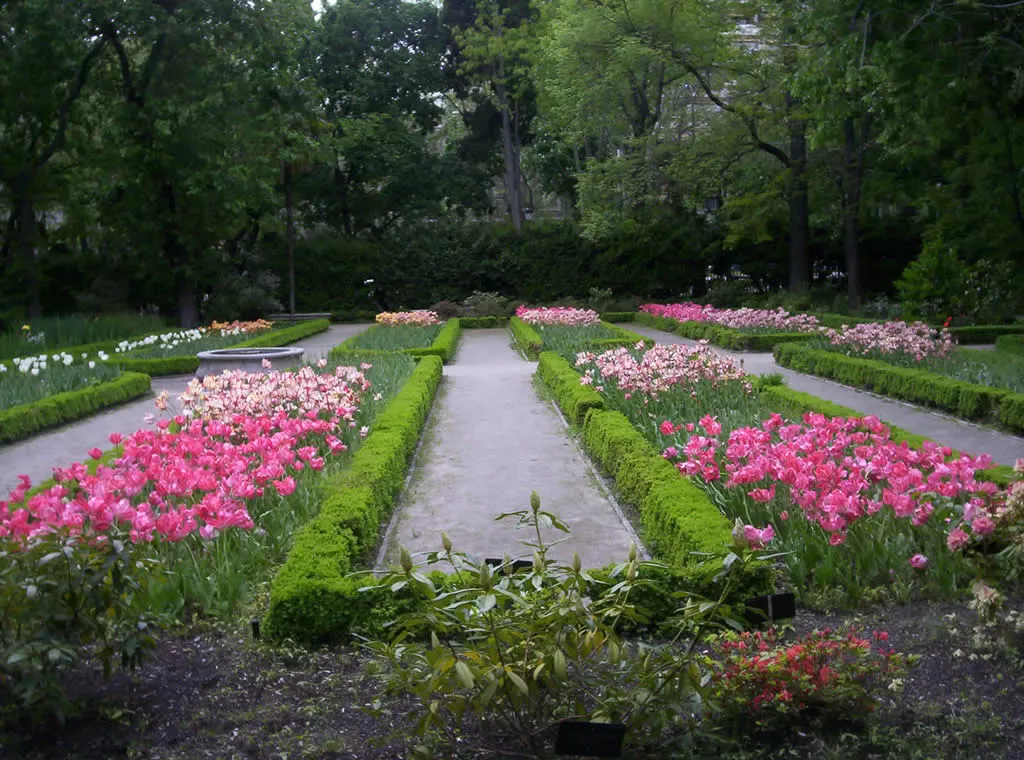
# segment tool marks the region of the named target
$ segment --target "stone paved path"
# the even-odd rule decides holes
[[[514,521],[494,522],[495,515],[528,507],[531,490],[537,490],[543,506],[569,524],[572,536],[552,550],[551,556],[567,560],[578,551],[585,567],[601,566],[614,561],[625,561],[634,536],[593,475],[588,460],[571,438],[553,406],[537,396],[531,380],[535,365],[522,359],[510,346],[504,330],[472,330],[464,332],[456,363],[445,368],[444,378],[413,472],[412,481],[397,510],[382,553],[386,564],[394,562],[401,544],[414,553],[440,550],[440,531],[447,531],[457,549],[477,557],[530,556],[530,551],[516,542],[534,536],[513,529]],[[564,534],[546,531],[545,541]]]
[[[715,348],[720,353],[742,363],[747,372],[753,374],[780,373],[785,379],[787,385],[795,390],[806,392],[878,418],[913,433],[931,438],[937,442],[971,454],[989,453],[997,464],[1013,465],[1018,458],[1024,458],[1024,438],[982,427],[902,402],[885,399],[871,393],[778,366],[771,353],[731,352]],[[695,345],[695,341],[642,325],[632,324],[629,329],[665,344]]]
[[[153,396],[147,396],[76,422],[44,432],[26,440],[0,447],[0,500],[16,485],[18,474],[28,474],[35,484],[50,477],[53,467],[64,466],[86,458],[88,450],[94,447],[109,448],[108,436],[113,432],[127,434],[144,427],[148,414],[159,414],[153,403]],[[330,349],[369,325],[331,325],[328,330],[291,345],[306,349],[305,359],[311,362],[325,356]],[[189,382],[191,375],[154,378],[152,384],[154,395],[167,389],[172,401],[182,392]],[[166,413],[173,414],[173,408]]]

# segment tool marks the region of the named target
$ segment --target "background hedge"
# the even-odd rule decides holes
[[[114,379],[97,385],[73,391],[56,394],[32,403],[12,407],[0,412],[0,443],[7,443],[23,439],[45,429],[87,417],[102,409],[117,405],[142,396],[150,391],[152,381],[148,375],[135,372],[126,372]]]

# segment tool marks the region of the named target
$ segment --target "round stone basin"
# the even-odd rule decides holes
[[[194,376],[201,379],[210,374],[216,375],[228,370],[238,370],[249,372],[265,373],[272,370],[280,371],[298,366],[302,360],[304,349],[296,347],[272,347],[268,348],[254,348],[220,349],[200,352],[196,355],[201,363]],[[270,369],[263,366],[264,359],[272,365]]]

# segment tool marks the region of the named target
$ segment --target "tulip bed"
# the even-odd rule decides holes
[[[758,541],[774,538],[773,548],[788,552],[785,565],[796,589],[802,594],[832,594],[854,604],[881,588],[902,598],[915,594],[947,595],[961,589],[975,577],[976,569],[963,550],[986,544],[1004,512],[1005,492],[989,478],[990,458],[961,455],[922,439],[913,449],[876,419],[868,417],[833,417],[810,413],[789,422],[774,411],[770,388],[763,392],[738,369],[704,348],[658,346],[647,351],[619,349],[600,354],[580,353],[577,363],[582,389],[569,390],[571,378],[547,368],[541,372],[570,413],[584,409],[583,439],[602,409],[617,410],[672,465],[701,489],[722,521],[741,520]],[[612,452],[601,465],[614,475],[614,463],[623,453]],[[653,519],[655,544],[662,540],[659,519]],[[644,508],[639,509],[647,531],[652,532]]]
[[[55,470],[53,483],[34,489],[27,476],[0,505],[0,599],[18,615],[0,621],[0,678],[27,703],[41,697],[32,685],[52,677],[56,667],[92,654],[108,658],[119,652],[126,663],[142,655],[139,624],[163,617],[182,620],[195,615],[226,618],[236,613],[253,589],[285,555],[296,532],[322,509],[325,482],[335,482],[352,464],[350,454],[377,425],[388,426],[381,413],[413,374],[414,360],[399,354],[358,357],[350,364],[259,374],[232,372],[192,382],[172,416],[127,436],[111,435],[112,451],[88,451],[93,464],[79,463]],[[120,588],[131,585],[113,599],[93,607],[88,588],[103,598],[105,588]],[[105,644],[94,650],[101,634]]]
[[[417,358],[425,356],[439,356],[446,363],[454,357],[461,331],[460,319],[449,319],[443,324],[436,322],[436,315],[432,312],[406,312],[402,313],[381,313],[377,324],[350,338],[331,351],[331,356],[339,360],[350,352],[402,352]]]
[[[646,338],[609,322],[602,321],[595,311],[563,307],[545,307],[529,308],[521,305],[508,323],[515,342],[528,358],[536,360],[542,351],[554,351],[571,355],[576,351],[585,348],[609,347],[653,342]]]

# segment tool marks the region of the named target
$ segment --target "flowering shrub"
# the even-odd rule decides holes
[[[598,354],[583,351],[577,355],[575,366],[583,370],[581,383],[594,386],[598,391],[603,391],[607,383],[614,383],[615,387],[627,394],[641,394],[656,399],[661,393],[679,387],[689,390],[702,381],[715,386],[733,381],[743,381],[748,391],[750,387],[746,380],[746,373],[732,361],[711,350],[707,344],[703,342],[697,346],[675,345],[655,345],[646,349],[641,345],[632,349],[621,347]]]
[[[657,316],[664,317],[682,322],[690,321],[711,323],[730,328],[744,330],[764,330],[794,332],[815,332],[820,329],[817,318],[812,315],[802,314],[793,315],[781,308],[775,310],[743,308],[735,309],[719,309],[713,306],[687,302],[685,303],[664,305],[656,304],[645,304],[639,307],[641,311]]]
[[[725,635],[712,644],[712,654],[706,661],[712,675],[709,699],[729,721],[746,722],[751,720],[761,729],[776,728],[811,710],[823,719],[844,722],[864,717],[872,712],[887,690],[899,691],[910,660],[886,646],[888,633],[876,630],[869,636],[861,629],[854,627],[844,631],[827,629],[813,632],[787,645],[778,629]]]
[[[424,326],[441,324],[441,322],[436,312],[427,310],[416,310],[405,312],[383,312],[376,315],[376,323],[390,326],[405,325]]]
[[[561,326],[588,326],[600,324],[600,317],[595,310],[566,307],[543,307],[529,308],[521,304],[516,310],[516,316],[523,321],[532,325],[550,326],[554,325]]]
[[[928,357],[948,357],[955,346],[951,333],[945,328],[936,330],[921,322],[906,323],[900,320],[882,323],[869,322],[845,327],[841,330],[823,329],[823,336],[832,350],[841,350],[848,355],[872,356],[901,354],[910,357],[918,362]]]
[[[891,441],[888,428],[874,418],[827,418],[819,414],[805,414],[803,424],[786,424],[777,413],[757,427],[735,428],[722,443],[721,426],[712,416],[700,420],[700,430],[682,440],[672,440],[663,453],[683,474],[696,476],[749,522],[770,522],[782,536],[782,548],[799,547],[789,563],[794,576],[835,583],[854,593],[860,583],[878,582],[903,567],[918,573],[941,566],[944,586],[954,588],[963,581],[964,568],[957,560],[946,561],[941,555],[943,543],[949,553],[958,553],[975,538],[983,539],[994,532],[997,518],[1005,512],[1004,493],[994,484],[977,481],[974,473],[991,465],[989,456],[962,456],[950,461],[951,449],[926,442],[919,451]],[[829,548],[845,544],[852,538],[853,547],[845,560],[827,559]],[[660,428],[663,435],[673,436],[684,428],[665,420]]]

